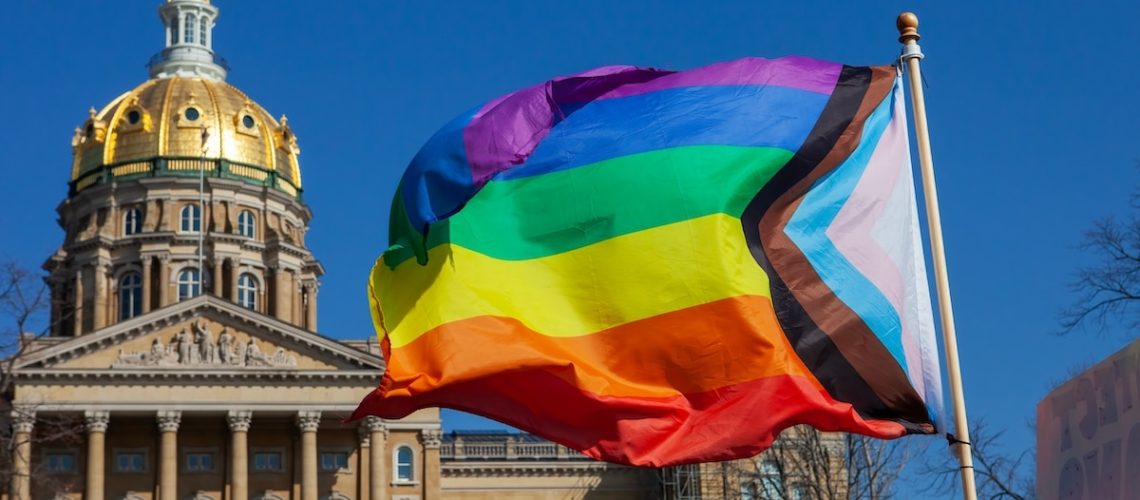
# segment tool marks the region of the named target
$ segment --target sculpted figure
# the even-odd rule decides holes
[[[196,337],[198,345],[200,359],[202,363],[209,364],[217,363],[217,354],[212,332],[203,324],[196,325],[197,332]]]
[[[178,362],[182,364],[189,364],[192,362],[191,357],[191,352],[194,352],[193,345],[189,332],[184,328],[175,336],[175,341],[178,345]]]
[[[152,344],[149,357],[150,364],[160,364],[164,360],[166,353],[165,347],[159,338],[155,338]]]
[[[221,362],[227,365],[231,365],[236,363],[236,356],[234,350],[235,337],[229,332],[228,327],[223,327],[219,339],[219,347]]]

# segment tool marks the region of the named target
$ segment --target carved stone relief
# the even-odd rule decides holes
[[[166,345],[157,336],[148,351],[121,351],[111,368],[142,367],[223,367],[274,368],[292,368],[297,366],[297,358],[279,347],[272,353],[264,352],[255,339],[251,338],[246,342],[241,342],[224,326],[215,340],[214,334],[204,322],[199,322],[176,333]]]

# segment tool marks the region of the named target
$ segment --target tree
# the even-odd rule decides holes
[[[910,444],[898,441],[886,441],[853,434],[826,433],[807,426],[798,426],[783,433],[767,451],[749,460],[731,462],[725,471],[726,483],[737,484],[740,497],[754,499],[853,500],[881,500],[893,498],[893,486],[910,457]],[[736,498],[730,490],[727,497]]]
[[[13,406],[14,368],[22,358],[38,349],[39,345],[36,341],[51,331],[50,324],[45,318],[51,306],[50,295],[41,275],[22,266],[16,261],[5,258],[0,260],[0,393],[3,397],[3,404],[0,408],[0,444],[3,450],[0,454],[0,481],[4,486],[4,491],[9,491],[16,478],[13,459],[24,443],[17,440],[18,433],[14,432],[14,425],[20,419],[34,419],[34,432],[27,438],[33,446],[40,442],[63,443],[79,441],[83,435],[82,421],[77,417],[56,417],[46,418],[36,415],[36,405]],[[49,476],[37,472],[47,464],[32,463],[30,475],[43,483]],[[33,330],[35,325],[45,325],[37,331]],[[32,457],[22,457],[30,462]]]
[[[1140,327],[1140,189],[1132,195],[1130,206],[1132,212],[1125,218],[1108,217],[1095,222],[1085,234],[1080,247],[1092,255],[1095,262],[1078,269],[1070,286],[1077,298],[1071,306],[1062,311],[1060,321],[1063,334],[1081,327],[1090,327],[1102,332],[1111,319],[1122,320],[1123,326]]]
[[[979,498],[994,500],[1036,500],[1033,475],[1031,450],[1025,450],[1014,457],[1003,455],[998,449],[1004,431],[992,431],[983,420],[976,420],[970,428],[971,448]],[[920,475],[932,479],[927,491],[947,495],[959,490],[960,484],[960,475],[959,464],[955,455],[947,453],[941,460],[924,463]]]

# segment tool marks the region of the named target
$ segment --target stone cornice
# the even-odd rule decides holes
[[[76,382],[99,381],[115,384],[126,382],[137,383],[144,381],[184,381],[194,386],[204,380],[217,381],[284,381],[317,383],[326,382],[362,382],[362,387],[373,387],[383,372],[379,370],[309,370],[253,369],[222,370],[205,368],[201,369],[126,369],[122,368],[110,369],[74,369],[26,368],[13,373],[15,379],[24,382]]]
[[[333,340],[265,315],[250,311],[228,301],[208,295],[204,295],[174,304],[113,325],[94,333],[83,335],[44,349],[20,360],[13,370],[16,375],[32,370],[41,371],[75,358],[154,332],[171,325],[181,323],[196,317],[211,316],[232,327],[247,331],[264,331],[290,345],[333,358],[356,367],[338,371],[352,372],[358,370],[371,373],[374,378],[377,371],[383,369],[383,361],[381,357],[350,347]],[[210,373],[212,370],[202,370],[195,373]]]
[[[621,466],[588,460],[546,461],[498,461],[494,462],[472,461],[441,461],[441,476],[446,477],[533,477],[564,476],[593,476],[603,472],[609,473],[632,474],[644,473],[643,469]]]

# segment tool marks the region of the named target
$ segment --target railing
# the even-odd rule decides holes
[[[465,441],[462,434],[445,440],[440,449],[441,459],[455,461],[518,460],[522,461],[545,460],[565,461],[570,460],[590,460],[586,456],[559,444],[543,440],[521,439],[514,435],[503,436],[501,440],[487,441],[485,437],[474,436],[471,441]]]
[[[265,186],[284,192],[298,199],[302,199],[302,190],[288,179],[280,176],[276,171],[255,165],[233,162],[223,159],[204,159],[192,157],[158,157],[142,160],[132,160],[98,167],[82,173],[70,186],[70,196],[98,184],[109,183],[114,180],[127,180],[137,178],[164,176],[187,177],[197,177],[200,173],[211,178],[222,178],[240,180],[250,184]]]

